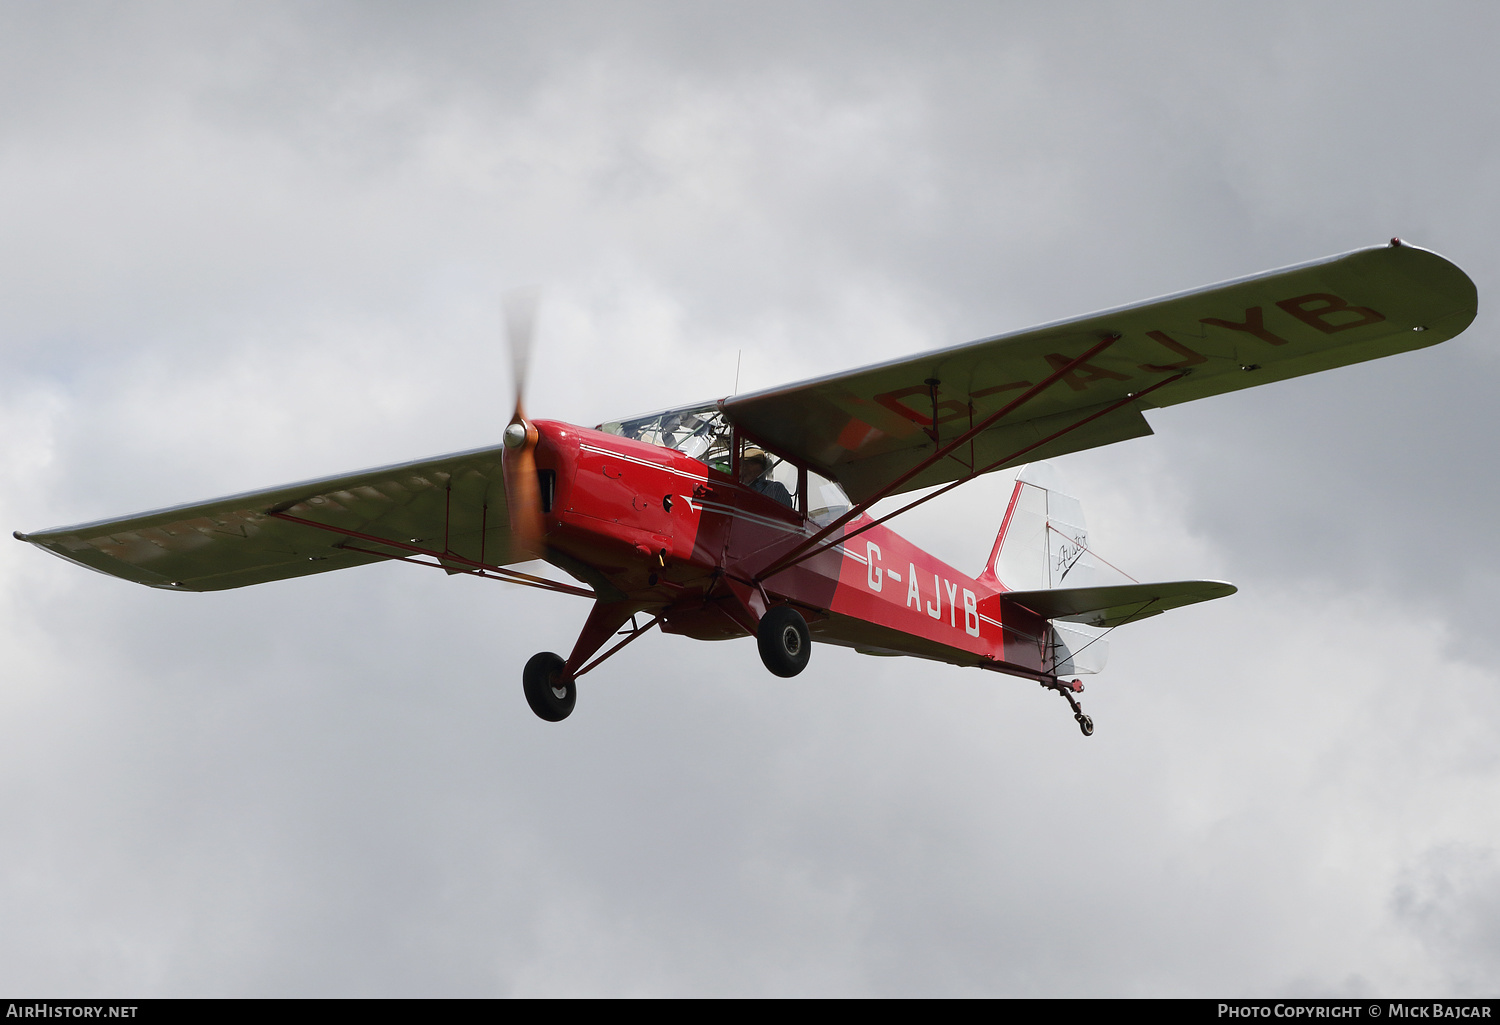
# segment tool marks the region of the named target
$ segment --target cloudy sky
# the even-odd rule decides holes
[[[1228,578],[1240,594],[1120,630],[1084,701],[1098,732],[1082,739],[1063,702],[1025,681],[820,647],[795,681],[769,676],[749,640],[711,645],[652,635],[587,678],[572,719],[543,724],[524,705],[519,669],[535,650],[569,650],[586,610],[574,599],[389,565],[209,595],[169,594],[82,571],[9,539],[0,549],[0,992],[54,995],[1492,995],[1500,963],[1500,643],[1491,620],[1500,562],[1493,522],[1500,136],[1492,75],[1500,12],[1483,3],[756,3],[0,4],[0,524],[9,534],[497,442],[511,402],[499,296],[520,283],[545,289],[528,405],[538,414],[585,424],[731,392],[760,388],[1403,237],[1453,258],[1479,285],[1481,314],[1466,334],[1434,349],[1153,413],[1157,436],[1059,460],[1103,554],[1142,579]],[[997,530],[1008,481],[974,483],[906,519],[903,533],[976,572]]]

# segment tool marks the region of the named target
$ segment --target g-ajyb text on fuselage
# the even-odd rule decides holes
[[[1464,272],[1440,256],[1393,239],[1390,244],[788,386],[586,428],[527,416],[521,398],[498,446],[17,537],[82,565],[158,588],[209,592],[375,562],[400,561],[588,597],[592,606],[569,656],[537,653],[522,672],[525,697],[538,716],[556,722],[573,711],[578,679],[652,627],[702,640],[755,636],[766,668],[784,677],[804,671],[815,639],[878,655],[910,655],[1027,678],[1064,695],[1085,735],[1094,725],[1078,704],[1079,676],[1102,667],[1103,633],[1123,624],[1235,591],[1217,580],[1138,583],[1110,573],[1090,552],[1081,512],[1045,459],[1152,433],[1143,411],[1428,346],[1460,333],[1476,316],[1476,289]],[[1022,465],[986,564],[972,577],[941,562],[884,526],[886,520],[985,473]],[[872,519],[872,506],[886,498],[934,487],[917,500]],[[571,583],[512,568],[539,558],[578,581]]]

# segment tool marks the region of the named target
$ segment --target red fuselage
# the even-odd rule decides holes
[[[539,434],[535,462],[541,474],[546,560],[592,586],[600,600],[659,614],[664,631],[706,640],[750,636],[768,604],[791,603],[802,613],[814,638],[876,654],[905,654],[1039,678],[1047,677],[1046,621],[1022,608],[1001,605],[1002,584],[988,570],[977,580],[957,571],[881,525],[766,577],[763,572],[818,530],[819,524],[683,452],[554,421],[533,421]],[[840,529],[830,543],[870,522],[863,514]]]

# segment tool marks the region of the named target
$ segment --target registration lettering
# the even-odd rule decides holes
[[[1383,321],[1385,316],[1370,308],[1354,306],[1338,296],[1325,293],[1315,293],[1277,302],[1277,306],[1292,316],[1326,334],[1330,334]],[[1355,319],[1349,319],[1348,314],[1352,314]]]
[[[952,398],[938,399],[935,411],[929,405],[940,389],[915,384],[873,396],[876,403],[923,428],[935,427],[932,412],[936,413],[936,426],[974,415],[972,400],[1033,386],[1029,379],[969,390],[970,404]],[[1359,306],[1333,293],[1311,293],[1274,302],[1275,309],[1326,336],[1386,321],[1386,316],[1374,308]],[[1278,348],[1290,342],[1266,324],[1266,307],[1258,305],[1244,308],[1238,318],[1200,317],[1199,324],[1248,337]],[[1147,330],[1144,335],[1178,358],[1164,362],[1143,362],[1135,365],[1139,370],[1157,374],[1182,373],[1208,362],[1210,357],[1162,330]],[[1086,360],[1064,371],[1058,380],[1080,393],[1099,383],[1130,381],[1130,375]],[[1042,355],[1052,374],[1065,369],[1076,357],[1055,352]]]
[[[1202,318],[1200,323],[1239,332],[1248,333],[1269,344],[1278,346],[1287,344],[1287,340],[1276,335],[1267,330],[1264,323],[1262,308],[1258,306],[1245,309],[1243,323],[1217,318]]]
[[[1154,372],[1175,372],[1207,361],[1207,357],[1195,351],[1161,331],[1147,331],[1146,335],[1183,358],[1179,362],[1168,364],[1138,364],[1139,369]]]
[[[913,608],[940,623],[943,617],[943,598],[946,591],[949,626],[958,629],[957,617],[961,599],[964,621],[963,628],[969,636],[980,637],[980,619],[976,592],[944,578],[937,572],[933,572],[934,594],[929,602],[921,592],[915,562],[908,562],[906,608]],[[886,577],[898,582],[902,575],[882,566],[882,550],[876,542],[867,540],[865,555],[867,570],[866,582],[872,592],[881,593]]]

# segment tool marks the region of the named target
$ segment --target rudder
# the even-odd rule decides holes
[[[1005,590],[1039,590],[1047,588],[1091,585],[1098,582],[1098,569],[1088,551],[1088,536],[1080,501],[1064,492],[1061,476],[1049,462],[1028,463],[1019,472],[990,557],[979,580]]]
[[[1050,463],[1040,462],[1025,465],[1018,474],[991,555],[979,579],[985,586],[1004,591],[1033,591],[1094,585],[1100,582],[1100,572],[1088,549],[1088,536],[1080,501],[1063,491],[1062,476]],[[1046,666],[1059,675],[1085,674],[1101,672],[1107,659],[1107,645],[1099,639],[1105,631],[1079,624],[1050,621]]]

